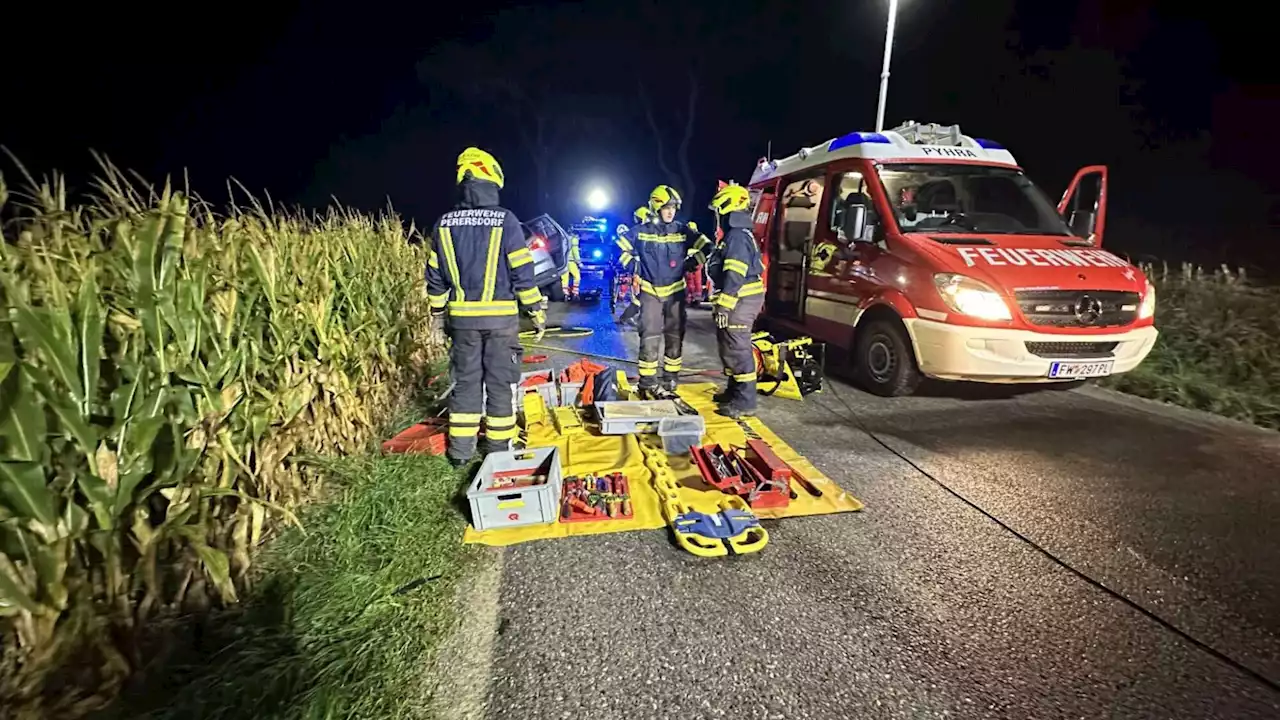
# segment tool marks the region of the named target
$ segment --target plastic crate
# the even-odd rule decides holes
[[[548,447],[491,453],[485,457],[467,493],[474,527],[478,530],[557,522],[563,477],[558,447]],[[537,485],[515,488],[493,488],[495,477],[514,472],[527,472],[531,474],[547,474],[546,482]]]
[[[522,373],[519,380],[513,389],[513,408],[519,411],[523,406],[523,395],[528,392],[536,392],[541,395],[547,408],[559,406],[559,400],[556,382],[557,372],[553,367],[545,369],[532,371]],[[528,378],[550,373],[550,381],[531,387],[523,387],[523,382]]]
[[[601,433],[607,435],[620,435],[642,433],[657,433],[660,419],[673,419],[677,417],[678,409],[671,400],[657,400],[655,401],[623,401],[601,402],[594,404],[600,423]],[[670,406],[673,414],[665,418],[661,416],[647,417],[607,417],[609,410],[630,405],[658,405],[664,403]]]
[[[560,406],[571,407],[577,405],[584,383],[585,382],[572,382],[560,381],[559,386],[560,393],[559,402]]]
[[[705,433],[705,421],[701,415],[695,416],[683,416],[675,418],[663,418],[659,421],[658,434],[663,444],[664,451],[669,454],[681,454],[688,453],[691,448],[701,445],[702,438]]]

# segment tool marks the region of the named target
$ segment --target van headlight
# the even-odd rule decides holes
[[[1153,317],[1156,309],[1156,294],[1155,287],[1148,281],[1144,292],[1142,301],[1139,309],[1138,318],[1145,320]]]
[[[1000,295],[986,284],[966,276],[950,273],[934,274],[934,282],[945,304],[955,312],[984,320],[1011,320],[1012,316],[1008,306]]]

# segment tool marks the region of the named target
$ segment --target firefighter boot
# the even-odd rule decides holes
[[[713,395],[713,400],[717,405],[721,405],[733,399],[737,394],[736,386],[737,382],[729,377],[726,387]]]
[[[660,386],[663,392],[669,395],[673,396],[677,394],[676,391],[678,383],[678,375],[674,373],[666,373],[663,378]]]
[[[730,396],[717,410],[718,414],[734,419],[754,416],[756,412],[756,391],[754,382],[734,383]]]

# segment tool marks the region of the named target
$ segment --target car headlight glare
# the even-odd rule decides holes
[[[934,281],[938,291],[945,304],[955,312],[982,320],[1005,321],[1011,320],[1012,316],[1008,306],[1000,295],[988,285],[966,276],[950,273],[939,273],[934,276]]]

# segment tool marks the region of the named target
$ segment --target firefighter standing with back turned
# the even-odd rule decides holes
[[[638,267],[640,300],[639,390],[642,398],[654,399],[668,397],[674,393],[682,366],[682,345],[687,321],[685,272],[706,260],[704,253],[711,241],[698,232],[674,220],[682,202],[679,194],[671,186],[661,185],[652,190],[648,205],[655,216],[632,231]],[[660,353],[663,376],[660,384],[658,377]]]
[[[622,271],[633,275],[631,286],[631,301],[616,322],[620,325],[626,325],[632,322],[640,312],[640,296],[638,284],[635,280],[635,248],[631,238],[634,230],[629,228],[625,231],[619,230],[616,242],[620,252],[618,261]],[[653,213],[646,205],[636,209],[633,214],[633,218],[636,228],[647,222],[653,217]]]
[[[764,289],[762,280],[763,264],[759,247],[752,233],[753,220],[748,210],[750,199],[747,189],[734,183],[719,189],[709,205],[723,220],[725,231],[723,241],[717,249],[717,261],[710,265],[718,292],[713,301],[713,316],[717,330],[717,345],[728,381],[726,389],[713,397],[719,406],[719,414],[734,418],[754,414],[756,407],[756,369],[751,335],[756,319],[763,307]]]
[[[437,221],[431,236],[426,273],[429,301],[433,318],[446,323],[446,333],[451,340],[450,371],[455,384],[449,400],[448,458],[455,467],[468,463],[476,451],[481,421],[485,422],[485,453],[509,449],[517,431],[512,391],[519,380],[522,349],[518,340],[519,326],[517,303],[541,331],[545,326],[545,301],[534,282],[534,260],[515,214],[499,205],[499,191],[504,185],[503,171],[497,161],[488,153],[471,146],[457,158],[457,180],[461,196],[459,203]]]

